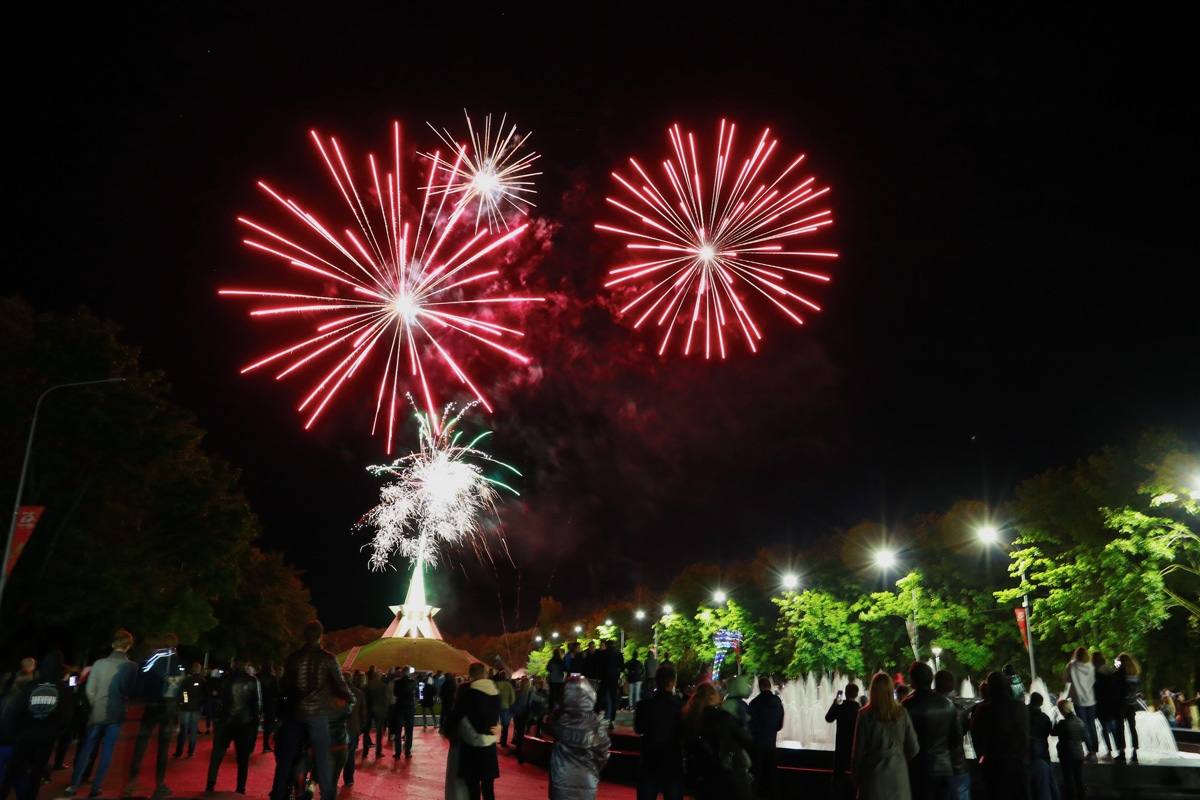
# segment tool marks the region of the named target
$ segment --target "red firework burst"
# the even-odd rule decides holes
[[[295,202],[261,181],[257,185],[292,216],[312,242],[304,245],[244,216],[237,221],[252,231],[244,244],[282,260],[288,267],[321,278],[326,288],[307,293],[288,290],[222,289],[220,295],[268,299],[272,304],[250,310],[251,317],[317,316],[314,335],[268,355],[242,369],[243,374],[271,364],[280,367],[276,380],[323,362],[325,369],[297,409],[307,414],[305,429],[311,428],[343,386],[360,371],[375,352],[384,359],[374,399],[373,436],[385,421],[385,450],[391,453],[397,408],[408,388],[402,385],[401,373],[406,371],[415,391],[421,396],[435,430],[440,430],[436,401],[422,356],[439,359],[487,410],[492,406],[438,336],[447,333],[479,342],[517,362],[527,364],[530,358],[502,342],[523,332],[479,317],[477,312],[492,305],[541,301],[538,297],[488,296],[488,287],[500,270],[486,267],[486,257],[522,235],[528,225],[521,225],[501,235],[463,230],[452,236],[465,208],[446,203],[447,192],[432,192],[436,168],[431,168],[415,223],[406,219],[401,198],[401,140],[399,123],[392,123],[392,171],[383,173],[373,154],[367,160],[371,191],[361,195],[337,139],[330,136],[326,144],[314,130],[309,134],[355,221],[359,233],[345,227],[340,236]],[[460,146],[452,162],[456,167],[469,157],[466,145]]]
[[[836,251],[788,249],[797,238],[815,234],[833,223],[831,209],[815,209],[816,202],[831,190],[816,186],[816,178],[794,175],[806,156],[797,156],[772,179],[762,177],[779,144],[765,128],[753,151],[737,166],[733,165],[735,124],[720,120],[714,165],[708,175],[702,174],[694,135],[674,125],[668,131],[673,153],[661,164],[670,194],[664,193],[634,157],[628,160],[637,177],[630,180],[613,171],[612,176],[633,198],[625,202],[608,196],[605,201],[632,217],[636,224],[625,228],[597,223],[595,228],[628,237],[627,249],[650,259],[614,267],[605,286],[638,285],[638,293],[620,311],[621,315],[637,311],[636,329],[653,316],[664,331],[658,353],[664,354],[676,329],[686,327],[683,354],[691,354],[699,325],[703,332],[705,358],[710,358],[714,343],[722,359],[726,356],[726,326],[735,324],[752,353],[763,337],[748,305],[748,299],[759,294],[797,324],[804,324],[800,312],[821,310],[816,303],[785,285],[790,276],[827,284],[830,276],[801,266],[837,258]]]

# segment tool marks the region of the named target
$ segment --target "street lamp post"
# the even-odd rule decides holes
[[[51,386],[42,392],[35,404],[14,503],[14,510],[5,541],[3,560],[0,564],[0,604],[2,604],[4,592],[7,582],[7,568],[18,517],[40,409],[43,400],[53,391],[66,388],[121,382],[126,378],[117,377],[95,380],[64,383]]]
[[[1036,670],[1031,619],[1031,605],[1028,593],[1025,589],[1026,583],[1026,571],[1022,565],[1019,572],[1023,593],[1022,607],[1024,612],[1026,631],[1025,637],[1030,669],[1030,682],[1036,679]],[[985,525],[977,531],[977,536],[984,543],[990,545],[994,544],[1002,548],[1004,545],[998,528],[993,525]]]

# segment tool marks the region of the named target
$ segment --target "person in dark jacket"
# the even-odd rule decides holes
[[[948,800],[970,800],[970,776],[967,766],[962,736],[951,751],[951,762],[953,774],[951,780],[951,791]],[[935,674],[934,685],[935,691],[953,703],[959,718],[959,731],[964,732],[969,729],[967,712],[962,702],[956,696],[956,679],[952,672],[942,669]]]
[[[417,699],[417,683],[413,676],[413,667],[403,667],[398,678],[392,681],[392,688],[395,701],[392,729],[396,737],[393,758],[398,759],[401,753],[401,737],[403,733],[403,749],[405,758],[411,758]]]
[[[126,794],[134,794],[142,761],[153,737],[157,739],[156,778],[155,796],[165,796],[170,793],[165,783],[169,753],[178,722],[178,698],[183,676],[176,649],[179,640],[175,634],[168,634],[154,642],[155,648],[140,665],[139,672],[135,675],[139,698],[144,704],[130,765]]]
[[[991,672],[987,681],[987,699],[976,706],[972,718],[972,739],[990,797],[1023,799],[1027,797],[1029,786],[1029,715],[1024,705],[1014,697],[1010,681],[1001,672]]]
[[[1045,699],[1040,693],[1035,692],[1030,695],[1028,707],[1030,722],[1030,795],[1033,800],[1059,800],[1059,795],[1050,759],[1048,739],[1052,732],[1051,719],[1041,710]]]
[[[773,690],[771,679],[767,676],[760,676],[758,680],[759,693],[749,704],[749,731],[754,742],[754,786],[756,796],[760,798],[773,798],[777,796],[777,764],[776,749],[778,732],[782,729],[785,715],[782,701]]]
[[[1099,650],[1092,654],[1095,677],[1094,692],[1096,700],[1096,715],[1101,727],[1101,732],[1106,749],[1113,761],[1120,762],[1125,760],[1124,751],[1125,743],[1123,717],[1124,713],[1124,687],[1122,678]]]
[[[355,772],[355,759],[357,755],[357,747],[359,739],[365,731],[367,723],[367,703],[364,688],[366,684],[366,676],[361,672],[356,672],[352,680],[348,681],[355,698],[354,705],[350,712],[346,722],[348,746],[346,752],[346,758],[342,773],[343,785],[352,786],[354,782]],[[337,777],[336,772],[334,776],[336,782]]]
[[[641,698],[641,691],[644,677],[646,677],[643,672],[644,667],[642,662],[638,659],[638,654],[636,649],[624,666],[629,693],[629,709],[635,709]]]
[[[696,690],[684,711],[684,727],[687,752],[688,779],[694,785],[696,800],[749,800],[753,797],[750,767],[754,744],[749,734],[733,715],[721,708],[720,692],[710,683],[702,683]]]
[[[849,683],[843,692],[838,692],[825,717],[826,723],[836,723],[831,797],[835,800],[852,797],[854,793],[852,784],[847,773],[850,767],[856,726],[860,707],[858,700],[859,688],[856,683]]]
[[[39,664],[37,673],[14,690],[18,694],[14,699],[15,711],[12,752],[0,783],[0,798],[7,799],[10,789],[15,787],[17,800],[36,800],[57,741],[66,727],[71,714],[68,697],[62,677],[62,652],[55,650],[46,654]]]
[[[914,689],[904,700],[903,705],[908,713],[917,736],[919,751],[907,766],[913,800],[939,800],[950,793],[954,771],[952,754],[955,748],[961,748],[963,738],[958,710],[951,701],[933,690],[933,669],[922,661],[913,661],[908,671],[910,684]]]
[[[1086,734],[1084,722],[1076,716],[1072,701],[1063,699],[1057,704],[1062,717],[1052,728],[1052,734],[1058,738],[1057,748],[1060,766],[1063,773],[1063,800],[1083,800],[1085,795],[1082,777],[1082,769],[1085,757],[1084,745],[1089,742]]]
[[[637,782],[637,800],[656,800],[660,793],[665,800],[683,800],[683,756],[682,703],[675,694],[676,674],[673,667],[660,667],[654,676],[655,690],[651,696],[640,701],[635,709],[634,730],[641,738],[641,752]]]
[[[496,738],[490,738],[492,732],[498,739],[500,715],[500,700],[498,690],[494,682],[486,677],[486,667],[477,661],[471,665],[469,672],[470,683],[460,688],[454,704],[453,715],[449,728],[458,739],[458,753],[457,776],[466,786],[468,794],[472,799],[494,800],[494,782],[499,776]],[[459,726],[464,726],[475,735],[466,738]],[[489,737],[485,743],[479,743],[477,737]]]
[[[597,657],[599,662],[599,675],[600,681],[598,702],[605,712],[605,717],[611,728],[615,719],[616,712],[621,693],[620,684],[624,663],[619,650],[615,642],[605,639],[602,648]]]
[[[1138,763],[1137,753],[1139,742],[1136,721],[1136,712],[1145,708],[1140,682],[1140,666],[1131,654],[1123,652],[1117,657],[1118,665],[1115,673],[1121,682],[1121,720],[1128,725],[1131,749],[1130,763]],[[1122,748],[1121,757],[1125,754]]]
[[[263,668],[262,674],[258,676],[261,693],[262,739],[262,753],[272,752],[271,743],[271,738],[278,726],[279,681],[278,668],[273,662],[268,661]]]
[[[439,692],[441,703],[441,715],[439,731],[443,736],[449,736],[448,717],[453,712],[454,700],[458,690],[458,683],[455,675],[451,673],[445,673]]]
[[[390,688],[376,668],[372,666],[368,670],[365,690],[368,720],[363,739],[363,758],[368,756],[371,745],[371,731],[374,731],[375,758],[379,759],[382,754],[383,744],[386,737],[385,731],[391,709]]]
[[[312,620],[304,628],[305,645],[287,658],[280,684],[283,724],[276,744],[276,766],[271,796],[275,800],[286,800],[297,762],[300,758],[305,734],[314,753],[314,769],[320,789],[321,800],[333,800],[334,786],[330,769],[330,748],[328,718],[334,698],[352,701],[353,695],[343,678],[335,656],[321,646],[323,627],[319,621]]]
[[[191,664],[190,672],[182,681],[179,696],[179,729],[174,757],[179,758],[183,755],[185,742],[187,746],[187,757],[193,757],[198,738],[198,726],[200,717],[203,713],[207,692],[202,665],[198,662]]]
[[[549,687],[549,701],[550,709],[554,710],[560,705],[568,672],[566,663],[563,657],[561,648],[555,648],[547,665],[547,676]]]
[[[214,792],[220,766],[231,742],[234,746],[237,768],[236,792],[245,795],[249,762],[257,736],[260,716],[259,691],[258,683],[242,664],[227,673],[222,683],[221,692],[214,714],[215,732],[206,781],[206,792]]]

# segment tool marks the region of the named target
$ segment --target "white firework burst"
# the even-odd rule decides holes
[[[447,406],[442,415],[445,423],[436,431],[426,413],[415,412],[419,423],[419,450],[390,464],[367,467],[369,473],[390,479],[381,489],[380,503],[363,517],[357,526],[374,529],[370,562],[371,569],[383,569],[396,554],[420,564],[436,564],[443,547],[477,542],[482,514],[488,511],[494,512],[501,488],[518,495],[515,489],[485,474],[483,465],[495,465],[519,476],[520,471],[492,457],[477,445],[492,432],[486,430],[466,444],[459,444],[463,433],[457,429],[463,415],[472,407],[473,402],[454,415],[452,406]]]

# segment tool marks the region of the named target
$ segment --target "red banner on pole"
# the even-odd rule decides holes
[[[1025,649],[1029,650],[1028,630],[1028,626],[1026,610],[1024,607],[1016,607],[1014,611],[1017,623]]]
[[[14,530],[9,560],[5,567],[6,571],[6,576],[11,574],[24,547],[31,537],[34,529],[44,510],[43,506],[21,506],[18,510]]]

